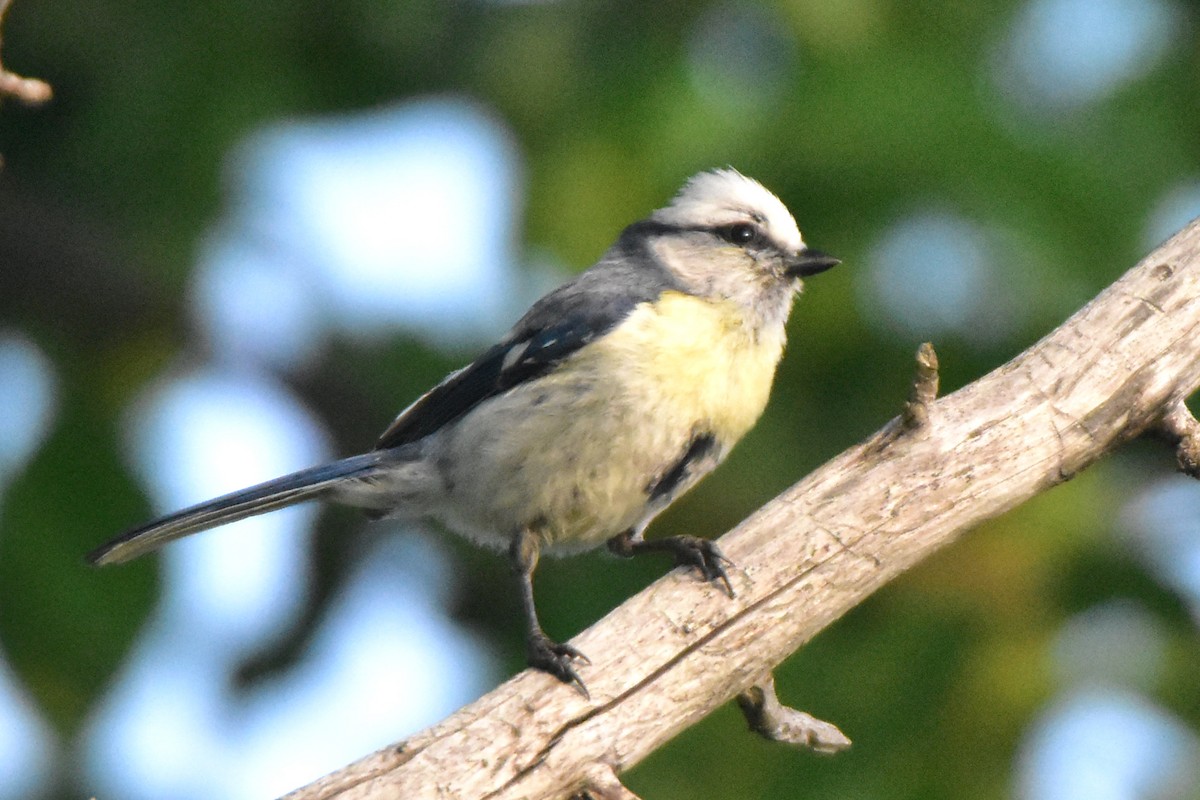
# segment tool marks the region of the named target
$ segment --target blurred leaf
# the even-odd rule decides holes
[[[5,494],[0,512],[0,641],[5,657],[59,732],[70,733],[76,728],[127,655],[150,608],[156,590],[154,562],[150,559],[125,567],[97,570],[84,563],[84,554],[132,524],[149,516],[148,508],[120,462],[111,419],[97,417],[96,409],[69,399],[53,433],[30,466]]]

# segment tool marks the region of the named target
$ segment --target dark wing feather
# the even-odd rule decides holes
[[[538,300],[506,337],[465,368],[456,371],[402,412],[377,441],[376,449],[395,447],[422,439],[460,418],[484,401],[549,372],[583,346],[610,331],[640,303],[654,300],[666,289],[677,288],[674,279],[646,247],[644,234],[635,226],[628,228],[606,258],[571,282]]]
[[[483,401],[548,372],[581,347],[610,328],[622,317],[611,317],[603,319],[569,319],[558,325],[537,331],[527,338],[497,344],[468,366],[453,373],[404,411],[381,436],[376,445],[377,449],[392,448],[421,439],[463,416]]]

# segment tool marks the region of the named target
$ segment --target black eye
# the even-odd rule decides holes
[[[738,245],[745,245],[753,242],[759,237],[759,233],[756,227],[752,225],[744,223],[739,223],[728,226],[720,230],[720,235],[729,242]]]

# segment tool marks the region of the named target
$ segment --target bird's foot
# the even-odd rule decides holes
[[[725,556],[713,541],[695,536],[682,535],[660,540],[673,552],[677,566],[695,566],[706,580],[721,584],[730,598],[734,597],[735,593],[726,569],[726,565],[732,566],[733,562]]]
[[[568,644],[555,642],[539,629],[531,632],[527,640],[527,658],[529,666],[543,671],[576,688],[585,698],[591,699],[587,689],[571,662],[576,660],[585,664],[591,664],[590,660],[579,650]]]
[[[706,580],[719,583],[730,599],[736,596],[725,566],[733,564],[712,540],[688,535],[681,535],[646,541],[631,529],[609,539],[607,543],[608,549],[617,556],[628,558],[640,553],[667,551],[673,556],[676,566],[695,566]]]

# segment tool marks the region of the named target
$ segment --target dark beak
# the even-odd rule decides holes
[[[806,277],[823,272],[841,263],[839,259],[817,250],[807,248],[788,259],[785,269],[786,274],[792,277]]]

